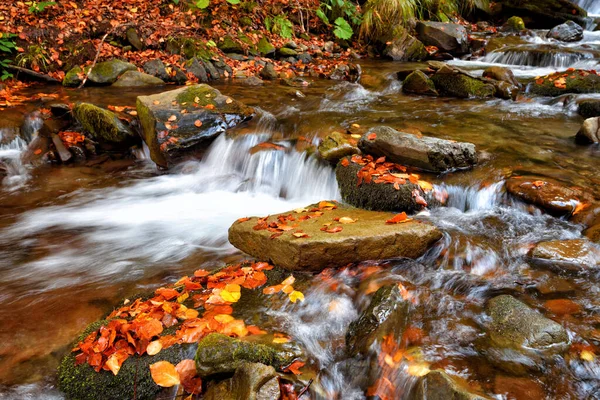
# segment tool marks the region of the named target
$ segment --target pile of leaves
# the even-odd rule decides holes
[[[233,304],[241,299],[241,288],[256,289],[268,282],[265,272],[274,268],[266,262],[254,263],[245,263],[228,266],[214,273],[202,269],[195,271],[192,277],[185,276],[171,286],[158,288],[152,297],[145,300],[125,301],[124,305],[114,311],[107,317],[108,323],[90,334],[73,349],[77,366],[86,362],[97,372],[105,370],[117,375],[122,365],[129,357],[147,354],[152,356],[176,344],[196,343],[210,333],[217,332],[228,336],[241,338],[250,335],[260,335],[268,333],[253,325],[246,325],[244,321],[233,317]],[[176,366],[163,360],[150,366],[152,377],[159,386],[167,387],[182,384],[188,393],[201,393],[201,380],[196,374],[193,360],[184,360]],[[274,294],[280,292],[287,294],[292,302],[305,300],[303,293],[295,290],[292,285],[296,279],[290,275],[281,284],[263,289],[265,294]],[[275,334],[274,343],[286,343],[290,339],[282,334]],[[300,363],[285,368],[299,374]],[[163,334],[164,330],[173,327],[177,328],[174,334]],[[200,316],[199,308],[204,310]]]
[[[570,79],[571,80],[579,78],[584,78],[590,75],[598,75],[597,70],[577,70],[574,68],[570,68],[563,72],[557,72],[543,77],[537,76],[535,79],[535,83],[538,85],[542,85],[547,82],[553,83],[553,86],[559,89],[566,89],[567,85],[567,80]]]

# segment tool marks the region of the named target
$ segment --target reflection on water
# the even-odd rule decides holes
[[[310,156],[297,143],[311,143],[335,129],[382,124],[400,128],[418,129],[426,135],[476,143],[483,162],[474,170],[433,179],[450,194],[448,206],[422,213],[419,218],[430,220],[445,231],[445,237],[417,263],[384,262],[381,271],[369,278],[379,282],[401,282],[415,295],[414,324],[427,335],[421,350],[426,361],[482,383],[488,392],[495,392],[490,378],[496,373],[473,343],[483,335],[482,310],[486,299],[500,292],[517,294],[542,311],[544,298],[536,289],[541,282],[558,278],[551,272],[532,269],[525,255],[533,242],[580,237],[579,227],[545,215],[508,198],[502,188],[507,175],[531,173],[551,177],[600,195],[597,174],[598,148],[577,147],[572,140],[581,123],[573,108],[544,98],[519,102],[444,99],[403,96],[393,74],[400,68],[395,63],[364,61],[365,85],[318,81],[305,90],[306,97],[290,96],[286,88],[266,83],[262,89],[234,84],[217,84],[220,91],[260,108],[260,117],[243,127],[217,139],[199,159],[188,160],[166,174],[159,174],[145,158],[124,168],[58,167],[36,169],[20,189],[8,183],[0,194],[0,336],[0,384],[9,385],[0,392],[2,398],[58,398],[52,390],[54,367],[77,332],[107,311],[122,298],[173,280],[198,268],[210,268],[244,257],[227,243],[227,229],[238,217],[272,214],[339,196],[332,168]],[[313,395],[322,398],[365,398],[360,378],[366,366],[347,360],[340,350],[348,325],[368,303],[367,284],[346,270],[336,273],[337,289],[317,280],[306,293],[304,304],[255,311],[268,313],[282,329],[298,339],[322,372],[314,386]],[[535,377],[555,399],[573,392],[585,398],[596,388],[598,366],[563,360]],[[576,339],[596,324],[598,277],[566,277],[575,290],[569,296],[587,311],[579,315],[556,317]],[[109,89],[57,90],[75,100],[87,99],[102,105],[134,105],[136,92],[122,93]],[[402,366],[397,372],[394,384],[407,393],[414,382]],[[19,143],[0,148],[0,155],[16,163],[21,148]],[[254,147],[266,140],[280,143],[284,150]],[[23,177],[28,172],[17,169],[12,177]]]

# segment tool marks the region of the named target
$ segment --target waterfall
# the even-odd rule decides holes
[[[600,1],[596,0],[574,0],[574,3],[578,5],[582,8],[586,10],[590,15],[596,15],[600,14]]]

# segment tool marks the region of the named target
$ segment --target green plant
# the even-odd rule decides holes
[[[277,34],[286,39],[292,38],[294,34],[293,23],[284,15],[278,15],[272,18],[270,17],[265,18],[265,27],[270,31]]]
[[[333,20],[335,28],[333,32],[336,37],[340,39],[350,39],[354,32],[354,27],[358,27],[362,21],[362,16],[358,7],[352,0],[326,0],[321,2],[320,7],[316,10],[316,14],[325,24],[330,25],[330,21]]]
[[[16,44],[14,40],[16,36],[15,34],[7,33],[0,33],[0,53],[11,54],[16,48]],[[4,59],[0,61],[0,80],[4,81],[5,80],[13,77],[13,74],[9,72],[8,68],[11,61],[10,59]]]
[[[35,13],[36,14],[44,12],[46,8],[56,5],[56,1],[43,1],[41,2],[33,1],[30,6],[29,9],[29,13],[31,14]]]
[[[44,70],[46,70],[49,64],[49,60],[45,52],[44,45],[31,45],[27,48],[25,52],[21,53],[17,56],[15,60],[18,66],[25,67],[30,67],[35,70],[38,68]]]

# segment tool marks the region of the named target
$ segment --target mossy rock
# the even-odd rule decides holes
[[[524,22],[522,18],[517,16],[511,16],[506,22],[503,26],[503,29],[506,31],[515,32],[519,32],[526,29],[525,23]]]
[[[267,38],[263,36],[260,40],[257,45],[257,49],[261,56],[269,56],[274,54],[276,50],[276,48],[271,44]]]
[[[116,376],[109,371],[96,372],[87,363],[75,366],[75,353],[71,352],[61,360],[58,371],[58,388],[64,392],[68,400],[120,400],[125,399],[152,400],[163,388],[155,384],[151,377],[149,365],[161,361],[168,361],[175,365],[182,360],[190,357],[195,345],[176,345],[163,350],[154,356],[131,356],[123,364],[119,372]],[[75,342],[76,344],[101,326],[107,325],[107,319],[90,324]]]
[[[120,75],[121,75],[127,71],[133,70],[137,70],[137,66],[117,59],[113,60],[97,63],[92,69],[89,75],[88,80],[93,83],[101,85],[107,85],[116,82]]]
[[[128,71],[119,77],[119,79],[111,86],[118,87],[143,87],[152,86],[163,85],[166,83],[159,78],[148,74],[137,71]]]
[[[393,31],[391,38],[387,38],[384,42],[386,46],[383,52],[383,55],[395,61],[421,61],[427,58],[428,54],[424,44],[409,33],[407,29],[401,26],[397,26]]]
[[[298,55],[298,52],[295,50],[287,47],[283,47],[279,49],[278,50],[278,55],[281,57],[294,57]]]
[[[300,355],[292,351],[287,351],[275,345],[269,345],[251,342],[229,337],[225,335],[217,333],[211,333],[199,342],[195,358],[197,371],[200,376],[205,377],[217,374],[232,373],[241,366],[246,363],[259,363],[279,369],[286,367]]]
[[[83,79],[81,76],[85,73],[83,69],[79,66],[75,66],[66,73],[62,83],[63,86],[68,87],[77,87],[82,83]]]
[[[434,83],[436,88],[442,95],[446,96],[462,98],[489,98],[494,97],[496,90],[494,86],[479,79],[470,76],[464,73],[454,71],[450,72],[447,68],[443,68],[435,74],[431,78]]]
[[[495,37],[490,39],[485,47],[485,50],[488,54],[496,50],[500,49],[504,47],[513,47],[528,44],[526,40],[519,36],[513,35],[508,36],[501,36]]]
[[[239,21],[241,25],[245,27],[249,27],[253,25],[253,22],[251,18],[247,16],[242,16]]]
[[[333,132],[321,141],[318,147],[319,154],[325,160],[335,164],[342,158],[351,155],[361,153],[357,146],[357,140],[351,137],[350,135],[338,132]]]
[[[579,94],[592,93],[600,93],[600,76],[592,72],[580,70],[570,71],[571,72],[553,74],[542,77],[528,85],[528,92],[532,94],[543,96],[550,96],[554,97],[569,93]],[[557,79],[564,79],[566,84],[557,86],[556,83]]]
[[[419,70],[416,70],[407,76],[403,83],[402,89],[404,93],[424,95],[435,96],[439,95],[435,87],[434,83],[426,74]]]
[[[243,46],[232,38],[232,37],[228,35],[223,38],[223,40],[217,43],[217,47],[225,53],[243,54],[244,52]]]
[[[133,141],[137,136],[112,112],[88,103],[79,103],[74,107],[73,112],[76,119],[82,126],[86,132],[90,134],[96,140],[100,142],[119,143],[128,143]]]

